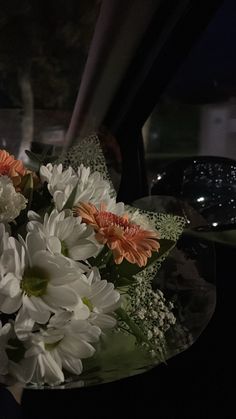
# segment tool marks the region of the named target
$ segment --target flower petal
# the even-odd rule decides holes
[[[0,296],[0,303],[1,311],[4,313],[8,314],[15,313],[20,307],[22,303],[22,299],[21,295],[16,296],[15,298],[9,297],[5,297],[1,295]]]
[[[47,290],[47,294],[42,297],[45,303],[49,306],[53,308],[58,310],[60,308],[74,308],[78,302],[78,298],[76,292],[72,289],[68,287],[64,286],[57,287],[52,285],[48,284]]]
[[[17,315],[14,326],[15,331],[17,336],[20,340],[24,340],[28,338],[29,334],[32,330],[35,322],[32,318],[30,318],[25,306],[22,306]]]
[[[81,240],[78,246],[74,246],[70,249],[69,250],[69,255],[72,259],[77,260],[85,260],[93,256],[98,250],[98,246],[91,242],[89,242],[86,240]]]
[[[55,254],[60,254],[61,252],[61,242],[57,237],[53,236],[48,238],[48,247],[51,252]]]
[[[29,297],[25,295],[23,297],[23,303],[25,308],[28,312],[29,315],[32,320],[41,324],[46,324],[49,319],[50,315],[50,311],[48,305],[44,303],[44,301],[40,298],[35,297],[33,296]]]
[[[82,363],[80,359],[76,359],[72,357],[67,357],[62,360],[62,364],[64,369],[73,374],[80,375],[82,372],[83,368]]]

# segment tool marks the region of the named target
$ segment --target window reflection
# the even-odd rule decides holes
[[[48,1],[38,0],[10,0],[1,3],[0,14],[0,147],[6,148],[20,158],[25,158],[24,149],[30,149],[41,152],[45,145],[52,145],[52,148],[60,148],[63,142],[65,131],[74,105],[94,28],[99,9],[100,1],[94,0],[52,0]]]
[[[168,163],[179,158],[197,155],[209,155],[227,157],[236,160],[236,56],[235,52],[236,34],[235,20],[236,6],[235,1],[225,0],[202,35],[169,85],[160,102],[156,107],[143,129],[147,163],[150,181],[153,174],[160,170]]]

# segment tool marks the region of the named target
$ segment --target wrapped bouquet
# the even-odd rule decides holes
[[[24,167],[23,163],[10,155],[3,149],[0,153],[0,382],[7,384],[15,381],[40,387],[46,385],[53,386],[89,378],[90,371],[107,371],[106,379],[121,376],[114,372],[124,352],[132,355],[135,347],[142,358],[141,363],[148,365],[165,360],[166,335],[175,323],[175,307],[152,282],[161,263],[173,246],[181,233],[185,220],[179,217],[142,211],[116,201],[116,195],[109,177],[97,136],[90,136],[54,164],[40,162],[37,170],[33,171]],[[122,363],[122,368],[127,368],[128,359]]]

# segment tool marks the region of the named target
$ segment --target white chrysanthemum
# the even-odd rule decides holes
[[[101,279],[99,272],[97,268],[93,268],[89,274],[81,276],[79,281],[75,281],[72,286],[80,296],[85,305],[86,304],[90,311],[90,315],[88,320],[93,324],[98,326],[102,329],[111,328],[115,326],[116,322],[115,318],[113,315],[114,311],[119,307],[120,303],[120,293],[115,289],[113,284]],[[75,318],[78,318],[79,312],[78,308],[74,309],[74,314]]]
[[[25,209],[27,201],[24,196],[20,193],[16,191],[10,178],[6,176],[0,176],[0,222],[11,222],[20,214],[21,210]]]
[[[52,317],[46,329],[43,329],[35,333],[31,334],[30,338],[26,345],[28,345],[28,349],[25,353],[22,365],[27,364],[28,373],[27,374],[27,380],[33,383],[42,384],[46,383],[52,385],[60,383],[64,381],[64,375],[63,371],[67,371],[73,374],[79,375],[82,371],[82,359],[90,357],[94,354],[95,350],[90,342],[94,342],[98,341],[101,332],[99,328],[91,325],[86,321],[71,321],[72,314],[66,311],[57,314]]]
[[[11,385],[15,382],[26,382],[25,375],[27,375],[27,368],[23,367],[20,362],[23,359],[25,350],[23,343],[17,339],[14,329],[14,324],[11,319],[10,323],[6,323],[3,327],[0,320],[0,383],[7,385]]]
[[[63,211],[59,214],[57,210],[53,210],[50,215],[45,214],[43,224],[38,219],[38,214],[31,212],[29,214],[30,221],[27,226],[28,231],[33,232],[38,232],[45,241],[47,249],[56,254],[61,254],[74,260],[83,261],[93,256],[96,256],[102,246],[95,240],[94,229],[81,222],[81,217],[73,217],[72,212],[70,211]]]
[[[119,216],[123,216],[126,212],[125,210],[125,206],[123,202],[119,202],[117,203],[115,198],[112,198],[106,205],[106,211],[109,212],[110,212]],[[97,204],[97,209],[99,209],[99,207]]]
[[[141,226],[144,230],[151,230],[155,229],[155,227],[150,221],[146,215],[142,213],[137,209],[134,211],[133,212],[133,207],[131,211],[130,212],[130,208],[128,206],[129,221]]]
[[[56,191],[64,191],[66,186],[69,184],[73,184],[74,187],[76,184],[77,179],[74,171],[71,166],[67,169],[63,170],[63,168],[62,164],[57,165],[53,165],[50,163],[45,166],[43,164],[40,168],[40,177],[42,182],[47,182],[48,184],[48,189],[51,195],[53,196]]]
[[[13,313],[20,309],[16,322],[16,326],[19,316],[21,319],[21,324],[28,321],[28,318],[36,322],[44,324],[48,321],[51,313],[55,312],[64,307],[72,309],[78,305],[79,299],[76,293],[70,285],[80,277],[81,272],[71,265],[67,259],[60,255],[53,255],[49,251],[41,250],[44,245],[38,233],[29,233],[26,238],[26,243],[20,243],[11,236],[8,241],[8,248],[4,250],[0,258],[0,303],[1,311],[8,314]]]
[[[46,181],[48,184],[48,189],[53,198],[54,203],[57,210],[61,211],[66,203],[72,192],[76,186],[76,190],[72,206],[77,204],[80,202],[91,202],[95,205],[99,205],[102,201],[105,204],[109,204],[112,194],[110,185],[108,181],[104,180],[99,172],[90,173],[90,168],[86,168],[81,164],[76,172],[70,167],[64,171],[61,164],[52,166],[52,164],[48,164],[47,166],[41,166],[40,171],[40,175],[42,182]]]
[[[31,342],[31,347],[26,351],[25,355],[25,359],[21,362],[23,373],[22,377],[18,377],[19,381],[28,382],[39,385],[42,385],[46,383],[50,385],[54,385],[62,383],[64,380],[64,374],[60,366],[51,355],[50,351],[46,351],[44,343],[41,339],[40,341],[36,336],[34,338],[35,342]]]
[[[8,374],[8,363],[9,363],[7,354],[6,352],[8,341],[11,337],[12,333],[12,327],[10,323],[8,323],[3,326],[0,320],[0,376]]]

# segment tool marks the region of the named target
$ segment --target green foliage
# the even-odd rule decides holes
[[[36,172],[38,172],[40,168],[41,165],[44,165],[48,163],[53,163],[53,161],[57,160],[58,156],[53,156],[49,155],[49,154],[51,147],[50,145],[46,146],[46,144],[44,150],[42,154],[38,154],[31,152],[33,151],[25,150],[25,152],[28,157],[30,162],[28,165],[29,166],[33,165],[33,170]]]
[[[90,358],[83,360],[84,369],[81,376],[81,380],[85,379],[86,381],[94,384],[121,378],[140,373],[142,370],[145,371],[149,368],[153,367],[153,365],[159,363],[159,361],[153,358],[148,351],[140,345],[137,345],[135,337],[130,334],[125,334],[121,332],[117,333],[107,332],[106,335],[101,337],[99,347],[94,356]]]
[[[75,199],[78,185],[78,182],[75,187],[74,187],[65,204],[64,205],[62,210],[68,209],[72,209]]]
[[[122,309],[121,307],[116,310],[116,313],[119,319],[123,322],[129,327],[130,333],[132,333],[135,337],[137,341],[137,342],[142,343],[142,342],[149,343],[148,340],[141,329],[140,328],[130,317],[123,308]]]

